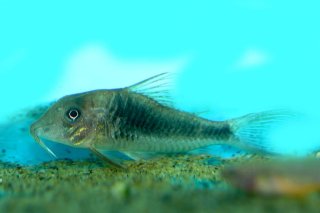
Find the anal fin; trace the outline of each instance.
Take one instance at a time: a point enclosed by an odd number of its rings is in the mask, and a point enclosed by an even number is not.
[[[160,153],[144,152],[121,152],[123,153],[129,157],[130,158],[134,160],[145,160],[154,158],[162,156],[163,156],[165,155]]]

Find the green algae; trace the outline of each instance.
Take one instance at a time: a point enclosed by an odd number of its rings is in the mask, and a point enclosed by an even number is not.
[[[54,161],[35,166],[23,167],[4,163],[0,164],[0,212],[183,212],[271,212],[281,212],[285,211],[296,212],[304,211],[311,212],[318,212],[320,198],[319,194],[313,194],[303,199],[280,197],[262,197],[249,195],[229,187],[221,178],[220,171],[229,162],[221,160],[222,164],[208,165],[209,156],[179,156],[175,157],[154,159],[146,161],[130,162],[126,163],[127,169],[108,168],[99,161],[92,160],[84,161]],[[233,159],[229,161],[241,161],[249,159],[242,158],[238,160]]]

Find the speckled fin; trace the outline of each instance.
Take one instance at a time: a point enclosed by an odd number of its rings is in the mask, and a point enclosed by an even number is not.
[[[169,106],[172,106],[172,100],[170,94],[170,88],[172,85],[171,81],[173,74],[171,73],[161,73],[137,83],[130,86],[125,89],[127,89],[134,92],[142,94],[151,98],[162,104]]]

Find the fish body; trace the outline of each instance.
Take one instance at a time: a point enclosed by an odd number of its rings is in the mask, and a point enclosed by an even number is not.
[[[52,140],[75,146],[84,147],[94,146],[101,149],[131,151],[162,152],[182,152],[194,149],[198,147],[210,144],[212,140],[219,141],[224,141],[232,137],[230,126],[227,122],[214,122],[198,117],[193,114],[180,111],[161,104],[146,96],[123,89],[115,90],[99,90],[65,97],[49,110],[35,125],[40,127],[34,127],[39,136]],[[80,117],[73,121],[69,116],[72,110],[76,110]],[[42,126],[47,126],[47,128],[42,128]]]
[[[186,152],[192,150],[214,144],[229,144],[253,151],[266,151],[264,131],[271,123],[281,118],[282,114],[272,111],[248,114],[242,117],[225,121],[212,121],[198,116],[192,113],[181,111],[170,106],[166,93],[161,90],[161,86],[158,85],[164,74],[160,74],[128,87],[108,90],[98,90],[65,96],[52,105],[44,115],[31,126],[30,130],[32,135],[39,144],[52,154],[54,153],[46,147],[40,138],[43,138],[71,146],[84,148],[121,151],[126,153],[133,152],[174,153]],[[154,92],[154,88],[159,89]]]

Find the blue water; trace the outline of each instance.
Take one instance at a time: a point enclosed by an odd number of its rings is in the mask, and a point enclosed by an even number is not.
[[[320,111],[320,102],[318,98],[320,70],[319,60],[320,54],[319,1],[278,1],[274,0],[210,1],[164,1],[154,3],[143,1],[126,2],[120,1],[91,1],[85,4],[77,1],[57,1],[50,3],[11,1],[0,1],[0,58],[1,100],[0,117],[2,122],[0,129],[1,160],[25,163],[39,162],[52,159],[33,140],[25,130],[32,120],[22,119],[13,121],[10,117],[22,112],[29,107],[55,100],[64,95],[100,88],[110,88],[126,86],[161,72],[177,72],[173,92],[173,98],[178,108],[194,112],[209,111],[202,116],[212,119],[225,119],[240,116],[247,113],[272,109],[284,108],[299,112],[302,116],[287,123],[273,132],[270,137],[270,145],[283,153],[296,154],[306,154],[320,146]],[[56,153],[63,158],[72,155],[80,157],[88,155],[85,151],[74,152],[61,145],[51,144]]]

